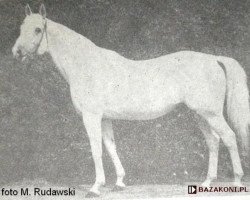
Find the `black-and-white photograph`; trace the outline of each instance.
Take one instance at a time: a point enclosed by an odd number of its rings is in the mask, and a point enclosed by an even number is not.
[[[42,199],[79,200],[84,198],[107,199],[155,199],[159,198],[184,199],[188,198],[235,199],[248,199],[250,195],[250,110],[249,103],[250,75],[250,0],[0,0],[0,200]]]

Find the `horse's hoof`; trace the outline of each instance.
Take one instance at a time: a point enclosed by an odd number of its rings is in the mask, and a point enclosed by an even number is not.
[[[95,198],[101,196],[93,192],[89,191],[85,196],[85,198]]]
[[[238,187],[244,187],[244,185],[239,181],[237,181],[233,183],[233,186]]]
[[[203,187],[210,187],[211,183],[212,182],[207,180],[205,181],[200,185]]]
[[[126,188],[121,186],[115,185],[111,191],[113,192],[122,191]]]

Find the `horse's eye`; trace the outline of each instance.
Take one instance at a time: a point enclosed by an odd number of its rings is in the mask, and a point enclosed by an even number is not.
[[[36,28],[35,31],[36,35],[37,34],[41,33],[41,28]]]

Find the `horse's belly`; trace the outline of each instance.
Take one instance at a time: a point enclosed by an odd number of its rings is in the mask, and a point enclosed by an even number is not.
[[[137,109],[139,108],[131,109],[110,109],[105,111],[104,114],[104,118],[114,119],[133,120],[148,120],[157,118],[162,116],[174,109],[177,104],[170,104],[166,106],[161,108],[151,108],[146,110],[144,109]]]
[[[121,88],[115,92],[109,95],[105,104],[104,116],[108,118],[122,119],[133,120],[142,120],[153,119],[161,116],[165,114],[174,108],[181,100],[180,90],[179,85],[172,80],[159,80],[153,84],[145,81],[144,84],[139,84],[135,82],[131,87],[123,87],[127,89]]]
[[[113,101],[113,103],[107,105],[104,111],[104,117],[117,119],[136,120],[144,120],[153,119],[161,116],[172,110],[180,101],[180,98],[176,97],[176,95],[171,95],[170,90],[168,94],[166,94],[166,92],[153,95],[153,97],[150,95],[133,96],[125,97],[119,101]]]

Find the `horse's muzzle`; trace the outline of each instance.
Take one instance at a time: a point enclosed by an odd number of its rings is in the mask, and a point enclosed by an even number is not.
[[[12,52],[15,59],[23,61],[25,60],[27,56],[26,57],[26,53],[25,55],[20,48],[16,48],[15,45],[12,49]]]

